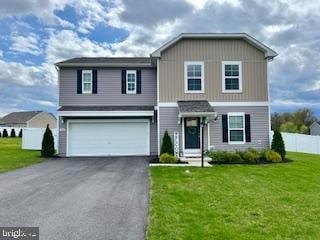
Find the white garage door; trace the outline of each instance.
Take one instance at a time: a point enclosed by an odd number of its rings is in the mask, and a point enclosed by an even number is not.
[[[149,155],[149,122],[145,121],[144,122],[131,120],[130,122],[124,120],[108,121],[109,122],[103,121],[69,122],[68,133],[68,156],[104,156],[139,155]]]

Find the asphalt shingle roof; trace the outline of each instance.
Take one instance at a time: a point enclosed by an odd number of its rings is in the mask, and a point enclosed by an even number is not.
[[[214,110],[212,106],[210,105],[208,101],[180,101],[176,102],[178,103],[179,112],[182,113],[199,112],[214,112]]]
[[[24,124],[32,118],[38,114],[42,112],[43,111],[28,111],[24,112],[13,112],[7,115],[0,119],[0,124]]]

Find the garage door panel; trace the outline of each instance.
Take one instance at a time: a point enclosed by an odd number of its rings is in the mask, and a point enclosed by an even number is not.
[[[69,135],[68,139],[69,143],[69,155],[78,156],[82,155],[86,156],[93,155],[91,156],[123,155],[149,155],[149,127],[148,122],[87,122],[83,123],[79,122],[69,123]]]

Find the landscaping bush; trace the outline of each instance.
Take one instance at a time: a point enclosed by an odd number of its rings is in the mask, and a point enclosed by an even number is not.
[[[167,130],[166,130],[163,137],[161,148],[161,154],[166,153],[168,153],[172,155],[174,154],[174,150],[172,141],[170,136],[169,135]]]
[[[245,152],[244,151],[243,157],[244,161],[248,163],[259,163],[260,161],[260,153],[256,150],[251,148],[247,148],[249,149]]]
[[[10,137],[16,137],[15,131],[16,130],[12,129],[10,135]]]
[[[55,152],[54,145],[54,139],[52,133],[52,132],[49,127],[49,125],[47,125],[43,138],[42,143],[41,156],[44,157],[51,157],[53,156]]]
[[[1,136],[1,130],[0,132],[0,138]]]
[[[8,137],[8,133],[6,129],[4,129],[3,132],[3,137]]]
[[[268,162],[277,163],[282,161],[281,155],[278,153],[272,150],[268,150],[267,152],[266,150],[265,156],[266,154],[266,159]]]
[[[160,162],[163,163],[177,163],[177,161],[176,157],[168,153],[164,153],[160,155]]]
[[[240,155],[239,152],[235,152],[219,151],[212,151],[208,153],[208,155],[212,160],[213,162],[220,163],[243,163],[243,160]]]
[[[274,131],[273,139],[272,142],[271,149],[280,154],[281,157],[284,161],[286,153],[285,149],[285,145],[281,134],[279,131]]]
[[[21,139],[22,137],[22,129],[20,129],[18,137],[19,136]]]

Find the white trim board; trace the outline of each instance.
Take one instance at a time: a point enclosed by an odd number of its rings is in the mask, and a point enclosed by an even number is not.
[[[226,107],[231,106],[229,107],[236,106],[269,106],[269,102],[267,101],[249,101],[247,102],[209,102],[211,106],[215,106],[220,107],[218,106],[224,107],[224,106]],[[159,102],[159,107],[178,107],[178,106],[177,102]]]
[[[59,111],[57,115],[60,116],[92,116],[96,117],[97,116],[116,117],[121,117],[121,116],[125,117],[130,116],[128,117],[135,116],[152,116],[154,115],[154,111]]]

